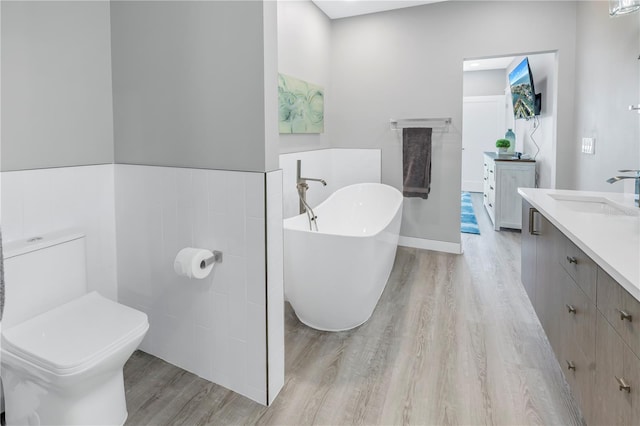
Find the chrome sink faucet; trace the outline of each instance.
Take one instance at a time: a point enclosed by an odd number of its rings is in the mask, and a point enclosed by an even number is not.
[[[635,179],[635,203],[637,207],[640,207],[640,170],[631,170],[626,169],[622,170],[618,170],[619,172],[624,173],[635,173],[635,176],[615,176],[607,180],[608,183],[612,184],[621,180],[626,179]]]
[[[323,186],[327,185],[326,181],[322,179],[301,177],[301,160],[297,160],[297,165],[296,186],[299,196],[300,200],[299,205],[299,210],[300,214],[307,212],[306,192],[309,187],[307,183],[309,181],[320,182]]]

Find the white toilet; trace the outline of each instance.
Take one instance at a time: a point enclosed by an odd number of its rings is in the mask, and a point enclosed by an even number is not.
[[[46,235],[40,238],[7,243],[4,248],[6,305],[2,325],[1,350],[1,374],[4,390],[6,425],[89,425],[100,424],[123,425],[127,416],[122,367],[142,340],[149,327],[147,316],[143,313],[107,299],[95,292],[87,293],[85,246],[85,237],[81,232],[66,231]]]

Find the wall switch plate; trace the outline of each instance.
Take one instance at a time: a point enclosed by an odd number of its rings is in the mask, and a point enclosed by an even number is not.
[[[582,153],[588,154],[592,154],[591,155],[595,154],[595,140],[596,139],[592,138],[583,137],[582,140]]]

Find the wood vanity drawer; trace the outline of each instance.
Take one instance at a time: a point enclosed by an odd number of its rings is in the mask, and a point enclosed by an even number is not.
[[[595,359],[595,340],[596,318],[597,310],[595,305],[583,291],[579,288],[571,277],[566,272],[560,272],[562,289],[561,294],[560,309],[561,313],[558,318],[563,331],[563,341],[560,345],[576,345],[584,354],[590,363]]]
[[[597,273],[597,304],[599,310],[636,355],[640,356],[640,303],[631,295],[618,283],[599,267]]]
[[[597,334],[598,344],[596,350],[596,363],[591,414],[592,418],[591,424],[598,425],[634,425],[639,424],[640,418],[640,360],[623,341],[603,315],[597,314]],[[628,385],[628,390],[622,387]]]
[[[583,416],[586,421],[587,425],[592,424],[592,420],[593,414],[592,410],[593,392],[595,380],[595,359],[589,359],[570,338],[564,345],[562,357],[557,357],[567,382],[570,386],[573,395],[581,408]]]
[[[582,412],[587,424],[591,424],[592,414],[593,389],[595,380],[596,350],[595,346],[596,332],[597,310],[595,305],[577,285],[569,274],[561,268],[558,268],[561,276],[561,284],[562,290],[559,297],[560,312],[558,316],[558,322],[561,328],[560,354],[556,351],[557,356],[573,395],[581,408]]]
[[[587,256],[586,254],[567,238],[565,238],[564,250],[559,260],[563,267],[586,294],[589,298],[595,302],[596,298],[596,285],[597,267],[594,261]]]

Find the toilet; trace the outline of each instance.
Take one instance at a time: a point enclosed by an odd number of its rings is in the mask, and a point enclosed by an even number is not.
[[[6,425],[122,425],[127,417],[123,377],[123,366],[145,336],[149,326],[146,314],[107,299],[96,292],[87,292],[85,244],[85,236],[79,231],[68,230],[6,244],[4,250],[6,304],[2,324],[1,347],[1,373],[5,402]]]

